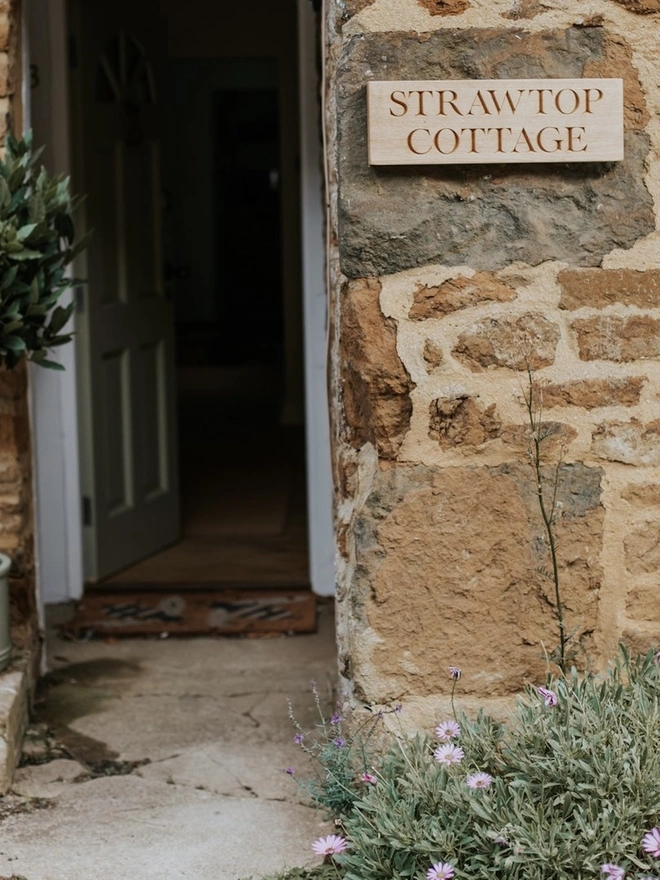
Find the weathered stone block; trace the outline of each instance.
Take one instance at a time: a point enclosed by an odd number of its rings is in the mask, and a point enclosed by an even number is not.
[[[585,361],[598,360],[608,360],[618,362],[629,362],[643,359],[660,357],[660,320],[646,315],[635,315],[625,318],[613,315],[606,315],[574,320],[571,325],[577,336],[580,359]]]
[[[426,340],[424,345],[423,354],[424,359],[427,365],[427,369],[431,371],[441,365],[443,361],[443,351],[441,346],[433,340]]]
[[[435,262],[450,265],[469,265],[479,269],[497,269],[517,260],[534,265],[547,260],[561,260],[575,266],[597,266],[614,247],[626,248],[655,229],[652,199],[644,183],[650,139],[641,128],[626,133],[625,162],[570,165],[370,167],[367,162],[366,80],[583,77],[586,64],[607,60],[608,36],[603,28],[574,28],[533,33],[506,29],[442,29],[431,34],[363,33],[345,41],[337,65],[339,212],[339,243],[342,268],[348,277],[377,276]],[[638,78],[630,66],[629,77]]]
[[[659,612],[660,604],[660,586],[656,583],[653,584],[637,585],[630,588],[627,595],[626,608],[626,612],[630,618],[641,621],[651,621],[660,622],[660,616]]]
[[[532,470],[524,464],[494,468],[479,467],[430,470],[421,466],[381,469],[355,529],[357,545],[356,601],[362,602],[364,632],[355,619],[356,685],[366,700],[388,700],[402,693],[424,696],[451,686],[438,671],[455,664],[464,669],[462,684],[466,692],[494,696],[515,692],[527,681],[541,679],[545,668],[541,643],[551,650],[557,640],[557,627],[552,608],[552,584],[537,570],[549,565]],[[580,465],[561,467],[558,497],[564,509],[558,525],[564,600],[569,629],[590,630],[595,626],[597,595],[601,574],[599,559],[604,514],[600,503],[600,471]]]
[[[472,277],[460,276],[448,280],[436,287],[428,286],[419,286],[414,293],[414,301],[408,316],[415,321],[435,317],[442,317],[457,310],[487,302],[505,302],[514,299],[516,295],[515,290],[487,273],[477,272]]]
[[[429,11],[431,15],[456,15],[465,12],[470,6],[469,0],[416,0],[420,5]]]
[[[348,443],[357,447],[367,442],[373,443],[382,458],[395,458],[410,424],[412,402],[409,395],[415,386],[398,355],[396,343],[396,322],[382,314],[379,302],[381,284],[375,279],[363,279],[346,285],[342,295],[340,349],[340,380]]]
[[[497,414],[495,403],[485,408],[472,397],[466,395],[452,398],[442,398],[432,401],[430,405],[430,422],[429,437],[437,441],[441,447],[448,448],[459,446],[479,446],[487,441],[498,437],[503,423]]]
[[[542,400],[544,408],[549,408],[571,406],[581,407],[587,409],[616,405],[631,406],[638,404],[642,388],[646,380],[643,376],[611,379],[595,379],[575,380],[560,384],[549,384],[540,387],[537,393]]]
[[[660,483],[643,483],[641,484],[632,484],[625,488],[622,493],[622,498],[632,505],[639,507],[660,507]]]
[[[639,574],[657,572],[660,568],[660,523],[644,523],[626,537],[624,541],[626,568],[632,574]],[[658,619],[660,619],[660,609],[656,608]]]
[[[620,641],[625,644],[632,656],[639,654],[645,655],[650,651],[657,651],[660,646],[660,623],[655,627],[650,627],[647,629],[643,624],[638,627],[630,626],[624,631]]]
[[[575,309],[587,306],[600,308],[614,304],[632,305],[642,308],[657,308],[660,304],[660,270],[639,271],[628,269],[584,269],[580,270],[568,269],[560,272],[557,279],[561,287],[560,309]]]
[[[636,419],[632,419],[628,422],[614,422],[601,424],[592,435],[592,453],[606,460],[615,461],[638,466],[655,466],[660,465],[660,420],[653,421],[645,425]]]
[[[516,370],[539,369],[553,363],[560,334],[558,325],[550,321],[539,313],[529,313],[516,318],[489,318],[476,322],[470,330],[460,335],[452,353],[459,360],[475,372],[480,372],[489,367],[505,367]]]
[[[507,12],[503,13],[503,18],[515,20],[527,20],[532,18],[544,11],[543,5],[535,0],[514,0],[512,8]]]
[[[660,12],[660,0],[615,0],[613,1],[623,6],[630,11],[642,15],[648,15]]]

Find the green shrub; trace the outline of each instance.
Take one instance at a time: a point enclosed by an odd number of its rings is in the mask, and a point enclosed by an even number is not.
[[[607,675],[580,677],[575,671],[547,682],[547,690],[529,688],[505,725],[482,713],[473,721],[460,717],[460,733],[446,744],[465,753],[459,762],[444,767],[434,756],[439,744],[427,736],[398,737],[392,750],[379,765],[376,785],[362,788],[341,823],[350,848],[333,859],[347,880],[424,880],[433,864],[451,865],[457,879],[498,878],[512,880],[582,880],[599,877],[603,865],[611,869],[604,874],[618,880],[617,867],[633,879],[660,873],[660,859],[642,849],[642,837],[660,823],[660,667],[651,655],[631,661],[624,652]],[[484,788],[469,788],[467,779],[477,773],[489,774],[480,780]]]
[[[45,367],[62,369],[61,365],[48,359],[48,349],[70,342],[71,334],[62,332],[72,313],[73,304],[63,307],[56,305],[62,294],[71,284],[64,271],[84,243],[73,247],[74,231],[72,217],[74,206],[70,195],[68,177],[52,176],[43,168],[36,170],[41,150],[33,152],[31,134],[27,133],[21,141],[7,136],[5,160],[0,163],[0,364],[11,369],[25,357]]]

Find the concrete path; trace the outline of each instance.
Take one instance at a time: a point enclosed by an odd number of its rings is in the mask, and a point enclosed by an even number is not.
[[[275,639],[120,640],[113,643],[51,641],[51,670],[26,751],[31,763],[18,771],[13,791],[0,806],[0,877],[22,876],[29,880],[154,880],[184,877],[196,880],[237,880],[316,861],[309,844],[327,829],[318,813],[302,804],[292,779],[282,770],[300,761],[287,715],[287,698],[291,699],[304,726],[314,725],[314,710],[309,687],[313,678],[331,703],[335,669],[334,628],[330,606],[321,607],[319,634]]]

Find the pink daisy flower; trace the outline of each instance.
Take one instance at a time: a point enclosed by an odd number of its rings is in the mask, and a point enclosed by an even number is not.
[[[433,754],[436,761],[447,766],[458,764],[464,759],[464,751],[459,747],[451,744],[447,744],[438,747],[435,749]]]
[[[377,784],[377,778],[367,772],[365,772],[360,775],[360,781],[373,785]]]
[[[656,858],[660,858],[660,827],[655,827],[644,835],[642,842],[642,846],[645,852],[649,853]]]
[[[478,772],[469,776],[466,781],[467,786],[472,789],[484,789],[489,787],[493,781],[493,777],[487,773],[483,772]]]
[[[428,880],[451,880],[455,874],[454,868],[448,863],[439,862],[432,865],[428,870],[426,875]]]
[[[454,666],[448,667],[450,678],[456,681],[461,678],[461,669]]]
[[[606,863],[601,866],[601,873],[607,876],[611,880],[622,880],[625,876],[625,870],[619,866],[610,863]]]
[[[440,723],[435,730],[436,738],[441,742],[447,742],[453,738],[460,736],[460,725],[454,720],[447,720]]]
[[[557,695],[553,691],[543,687],[538,687],[537,690],[538,694],[543,697],[545,705],[553,707],[558,705]]]
[[[341,835],[330,835],[320,838],[313,842],[312,849],[316,854],[325,856],[337,854],[343,852],[347,847],[347,841]]]

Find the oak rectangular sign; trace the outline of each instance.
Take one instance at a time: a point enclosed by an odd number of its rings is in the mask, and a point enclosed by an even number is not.
[[[390,82],[374,81],[367,83],[369,164],[373,165],[450,164],[617,161],[623,159],[623,81],[619,79],[592,79],[462,80]]]

